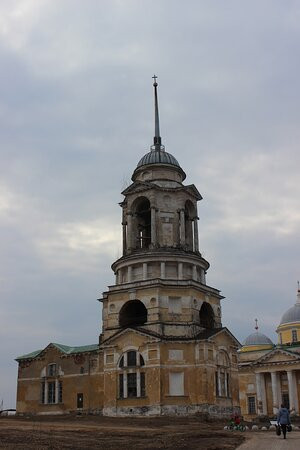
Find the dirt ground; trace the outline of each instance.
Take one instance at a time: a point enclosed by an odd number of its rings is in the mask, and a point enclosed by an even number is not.
[[[174,449],[229,450],[237,448],[246,437],[242,433],[222,431],[226,422],[206,422],[199,418],[174,418],[170,417],[150,418],[113,418],[93,416],[71,416],[51,417],[42,417],[28,418],[6,417],[0,418],[0,449],[45,450],[70,449],[74,450],[89,449],[116,449],[120,450],[127,449]]]

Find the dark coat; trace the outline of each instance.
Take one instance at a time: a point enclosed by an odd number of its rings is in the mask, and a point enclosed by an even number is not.
[[[280,408],[277,417],[277,422],[280,424],[286,424],[284,425],[290,424],[290,418],[289,413],[287,409],[288,408]]]

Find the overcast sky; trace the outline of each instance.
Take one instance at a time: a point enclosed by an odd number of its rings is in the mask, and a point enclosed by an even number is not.
[[[0,346],[0,395],[6,407],[14,407],[17,372],[15,357],[46,346],[50,341],[77,346],[97,342],[101,323],[101,306],[96,300],[113,280],[110,265],[121,253],[121,191],[127,185],[139,159],[150,149],[153,133],[152,74],[158,74],[161,133],[167,151],[175,156],[187,174],[186,183],[196,185],[203,197],[199,207],[200,250],[211,265],[207,279],[208,284],[221,290],[226,298],[223,302],[223,322],[240,341],[253,331],[254,319],[258,318],[261,331],[276,341],[275,330],[284,311],[295,303],[299,264],[300,192],[299,173],[300,163],[299,136],[300,2],[285,0],[234,1],[122,0],[0,0],[0,131],[1,135],[0,196]]]

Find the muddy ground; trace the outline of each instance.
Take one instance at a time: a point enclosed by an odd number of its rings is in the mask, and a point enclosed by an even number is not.
[[[113,418],[89,416],[64,416],[60,417],[38,417],[32,418],[0,417],[0,449],[45,450],[70,449],[74,450],[89,449],[116,449],[120,450],[127,449],[174,449],[229,450],[237,448],[246,437],[243,433],[222,431],[226,422],[207,422],[199,418],[174,418],[170,417],[152,418]]]

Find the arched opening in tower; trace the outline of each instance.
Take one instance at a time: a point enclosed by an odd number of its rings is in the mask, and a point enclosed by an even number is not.
[[[201,307],[199,314],[200,321],[200,325],[204,328],[209,329],[213,329],[214,327],[214,313],[212,308],[210,304],[206,302],[204,302]]]
[[[135,227],[134,231],[136,240],[136,248],[140,249],[144,249],[149,248],[151,241],[151,214],[150,201],[146,197],[142,197],[136,200],[134,209]]]
[[[119,316],[119,325],[122,327],[131,327],[138,326],[142,325],[147,322],[147,310],[143,303],[139,300],[132,300],[124,304],[120,311]]]
[[[194,249],[194,245],[193,226],[193,221],[196,215],[195,208],[193,204],[190,200],[187,200],[185,204],[185,242],[188,249],[189,250],[193,251]]]

